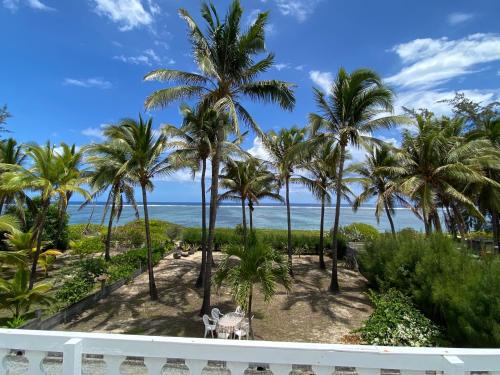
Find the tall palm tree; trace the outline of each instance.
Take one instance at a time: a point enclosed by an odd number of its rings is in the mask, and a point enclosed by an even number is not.
[[[118,142],[112,140],[101,144],[93,144],[88,147],[89,158],[86,160],[93,167],[89,177],[89,183],[93,190],[90,199],[85,202],[86,204],[94,200],[99,196],[106,192],[108,193],[102,219],[103,222],[109,209],[108,226],[105,243],[105,260],[110,261],[110,249],[113,224],[114,220],[119,221],[122,211],[124,202],[131,205],[134,211],[136,218],[139,218],[139,213],[134,194],[134,182],[122,168],[129,158],[128,149]]]
[[[377,73],[368,69],[359,69],[349,73],[344,68],[340,68],[328,94],[318,89],[314,89],[315,100],[319,112],[310,114],[311,129],[313,134],[322,133],[338,142],[340,150],[337,178],[335,216],[332,234],[332,253],[333,259],[331,283],[329,288],[331,292],[337,292],[339,288],[337,270],[337,239],[339,228],[340,210],[346,149],[350,145],[357,147],[374,140],[369,136],[374,131],[382,127],[388,127],[405,119],[400,116],[382,116],[387,112],[392,112],[393,92],[385,86]]]
[[[15,165],[22,165],[26,158],[22,145],[18,145],[16,141],[12,138],[0,141],[0,163]],[[25,199],[23,192],[11,192],[10,194],[6,192],[0,192],[0,215],[2,212],[5,204],[9,204],[15,200],[21,206]],[[0,169],[0,173],[2,172]]]
[[[0,108],[0,132],[5,132],[7,131],[3,125],[5,125],[8,118],[12,116],[8,110],[6,105],[5,105],[1,107]]]
[[[119,124],[107,126],[104,130],[104,134],[115,142],[120,143],[128,157],[126,162],[122,166],[118,173],[126,173],[128,178],[133,181],[141,187],[144,212],[147,251],[148,256],[149,292],[152,300],[158,300],[158,294],[154,277],[150,228],[148,208],[147,191],[154,189],[152,178],[167,175],[172,172],[172,167],[167,156],[165,156],[165,152],[169,146],[167,138],[165,134],[161,132],[157,133],[152,129],[153,121],[151,118],[145,122],[139,115],[139,121],[132,119],[124,119]]]
[[[285,186],[285,200],[287,215],[287,250],[290,274],[293,276],[292,263],[292,241],[290,191],[290,182],[295,169],[313,149],[312,144],[306,142],[307,128],[293,127],[289,129],[282,128],[278,133],[270,131],[262,137],[262,142],[269,156],[271,165],[275,170],[278,181]]]
[[[249,324],[249,335],[253,337],[252,324],[252,305],[255,285],[259,285],[265,302],[269,302],[275,294],[277,285],[281,284],[289,291],[291,287],[291,279],[289,275],[288,264],[282,254],[264,243],[257,241],[254,233],[250,233],[249,238],[245,246],[233,246],[227,249],[225,255],[220,264],[215,277],[215,283],[219,288],[226,280],[232,290],[233,296],[237,303],[246,308],[246,313]],[[237,266],[232,263],[233,258],[238,261]]]
[[[252,194],[248,197],[249,219],[249,223],[250,231],[253,232],[253,213],[256,205],[258,205],[262,199],[268,199],[285,203],[284,198],[280,195],[279,190],[279,182],[272,175],[273,179],[264,179],[260,181],[255,182],[252,187]]]
[[[21,165],[0,164],[1,169],[6,170],[0,178],[0,189],[9,193],[24,191],[30,191],[39,192],[41,199],[41,205],[38,211],[33,230],[33,234],[35,238],[36,250],[33,256],[33,260],[30,277],[29,288],[32,289],[36,279],[36,272],[38,261],[42,248],[42,237],[48,209],[52,198],[56,198],[63,201],[67,199],[67,192],[71,191],[79,193],[86,198],[88,197],[87,191],[79,186],[84,182],[80,177],[68,178],[64,161],[54,150],[54,146],[48,142],[43,146],[33,144],[28,146],[26,154],[30,161],[29,166],[25,167]]]
[[[375,211],[377,222],[379,222],[382,212],[385,212],[390,225],[392,234],[395,235],[396,231],[392,215],[394,214],[394,206],[396,202],[409,208],[410,205],[404,198],[398,188],[398,183],[394,178],[394,174],[398,171],[399,163],[396,155],[393,151],[393,147],[383,143],[381,146],[372,148],[367,154],[364,162],[350,166],[351,171],[361,176],[357,181],[362,185],[363,190],[356,198],[353,205],[353,210],[356,211],[363,203],[372,198],[376,198]]]
[[[307,160],[299,166],[310,174],[307,176],[302,175],[292,180],[301,184],[310,190],[313,196],[321,202],[320,221],[320,239],[318,251],[319,255],[319,263],[320,269],[326,269],[324,258],[324,227],[325,205],[330,204],[331,200],[330,191],[336,187],[339,158],[339,148],[333,140],[326,140],[316,147],[311,158]],[[348,180],[344,178],[342,186],[342,192],[344,199],[350,200],[351,191],[348,186]],[[346,154],[346,159],[350,159],[350,155]]]
[[[275,181],[274,175],[267,169],[265,165],[255,158],[251,157],[244,160],[228,160],[225,167],[222,172],[221,177],[221,186],[227,190],[219,196],[219,201],[230,200],[240,200],[242,211],[242,222],[244,239],[246,240],[247,236],[246,205],[246,201],[258,201],[259,198],[254,193],[262,194],[263,185],[268,185]]]
[[[224,130],[227,123],[232,123],[234,132],[238,133],[238,120],[240,119],[255,130],[260,133],[259,127],[242,103],[245,98],[266,103],[278,103],[282,108],[290,110],[294,107],[295,99],[291,84],[274,79],[258,80],[258,76],[271,68],[274,62],[274,55],[265,51],[265,28],[269,13],[259,13],[255,21],[246,31],[242,33],[243,10],[238,0],[233,0],[224,18],[219,16],[215,6],[202,3],[201,14],[205,22],[206,33],[185,9],[179,9],[179,14],[187,23],[194,59],[200,73],[195,73],[169,69],[161,69],[150,72],[143,78],[148,81],[156,80],[174,84],[175,85],[155,91],[144,101],[147,109],[164,107],[177,100],[196,99],[200,108],[212,108],[219,112],[228,114],[228,119],[224,121],[220,119],[216,134],[216,147],[212,160],[212,170],[209,226],[207,244],[207,256],[211,256],[215,231],[218,196],[218,180],[222,142],[227,134]],[[208,313],[210,308],[211,267],[206,267],[203,304],[200,313]],[[262,52],[267,54],[262,59],[256,60]]]

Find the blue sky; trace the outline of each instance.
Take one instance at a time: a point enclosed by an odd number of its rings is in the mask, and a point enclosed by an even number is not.
[[[144,98],[160,85],[141,81],[144,74],[157,67],[171,67],[183,70],[195,70],[186,36],[186,26],[176,13],[181,5],[199,19],[200,1],[156,0],[0,0],[1,67],[0,72],[0,105],[6,103],[13,115],[8,124],[15,138],[25,141],[83,144],[101,139],[101,126],[142,112]],[[476,101],[500,100],[500,2],[496,0],[462,1],[272,0],[241,1],[245,9],[245,22],[250,24],[259,10],[270,10],[267,43],[268,49],[276,54],[276,66],[265,75],[298,84],[296,92],[297,104],[294,112],[284,112],[273,106],[249,103],[248,107],[261,127],[266,130],[306,124],[308,113],[315,110],[311,87],[326,87],[341,65],[350,70],[360,67],[369,67],[380,73],[397,93],[396,108],[403,106],[418,108],[427,107],[438,113],[446,113],[447,109],[439,100],[452,97],[455,91],[463,91]],[[190,181],[189,173],[180,172],[164,181],[158,181],[150,200],[163,201],[199,201],[198,183]],[[180,118],[177,104],[164,110],[150,112],[158,126],[165,122],[179,124]],[[301,188],[295,186],[292,197],[296,202],[311,202],[313,198]],[[245,147],[262,156],[262,148],[252,134],[245,143]],[[397,142],[399,135],[397,129],[376,133],[379,137]],[[215,1],[216,6],[223,12],[228,1]],[[352,150],[356,160],[363,157],[363,151]]]

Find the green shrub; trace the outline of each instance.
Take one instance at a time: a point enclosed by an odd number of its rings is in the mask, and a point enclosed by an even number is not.
[[[468,250],[445,235],[435,234],[428,237],[412,233],[400,234],[395,238],[389,235],[382,235],[366,246],[366,251],[360,253],[359,258],[360,270],[372,285],[382,290],[395,288],[408,295],[420,310],[439,325],[443,326],[445,338],[456,346],[493,347],[500,347],[500,271],[500,257],[477,258],[472,256]]]
[[[73,253],[82,257],[89,254],[100,253],[104,252],[104,248],[105,248],[103,240],[101,236],[87,236],[75,241],[70,242],[70,247]]]
[[[86,278],[78,274],[74,274],[69,280],[65,281],[61,288],[56,292],[56,300],[63,306],[68,306],[73,304],[79,301],[88,295],[92,291],[93,287],[93,283],[89,282]]]
[[[61,218],[58,206],[55,202],[49,206],[46,214],[42,239],[51,245],[50,247],[65,251],[68,247],[69,242],[68,235],[68,215],[66,214]],[[41,202],[39,196],[32,199],[32,210],[26,207],[24,209],[24,220],[20,221],[25,223],[21,228],[23,232],[27,232],[32,229],[40,208]],[[6,209],[6,214],[18,215],[17,208],[13,204]]]
[[[97,224],[73,224],[68,226],[68,237],[70,241],[76,241],[88,236],[98,236],[106,233],[105,227]]]
[[[107,266],[105,261],[101,258],[91,258],[80,261],[77,265],[77,274],[86,280],[90,283],[94,283],[96,278],[106,273],[107,271]]]
[[[125,225],[114,228],[112,235],[112,241],[117,241],[120,248],[140,248],[144,246],[146,242],[144,220],[137,220],[125,224]],[[150,228],[152,247],[163,247],[168,245],[171,241],[169,234],[172,235],[177,236],[181,230],[179,225],[173,224],[165,221],[157,220],[150,220]]]
[[[404,346],[411,346],[416,347],[436,345],[439,337],[439,331],[436,325],[413,306],[411,300],[396,289],[391,289],[382,294],[377,294],[372,291],[368,294],[375,309],[362,328],[357,331],[365,343],[375,345]]]
[[[348,242],[366,242],[371,241],[379,236],[380,233],[377,228],[376,228],[371,225],[363,223],[353,223],[340,228],[340,233],[344,238]]]
[[[113,282],[123,278],[129,279],[136,270],[142,265],[143,269],[147,266],[147,249],[133,249],[121,254],[114,256],[108,266],[107,273],[109,277],[107,282]],[[166,251],[165,247],[161,247],[153,249],[153,264],[156,265],[163,257]]]

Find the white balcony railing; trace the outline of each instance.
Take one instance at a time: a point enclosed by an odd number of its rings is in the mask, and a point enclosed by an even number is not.
[[[220,361],[216,370],[229,375],[242,375],[248,368],[252,369],[257,363],[269,370],[275,375],[287,375],[300,364],[317,375],[332,375],[335,371],[350,372],[362,375],[379,375],[383,369],[399,370],[402,375],[417,375],[435,371],[454,375],[469,374],[473,372],[487,372],[491,374],[500,375],[500,349],[409,348],[405,347],[386,347],[351,345],[340,345],[226,340],[125,335],[111,334],[19,330],[0,329],[0,374],[26,373],[31,375],[53,373],[47,370],[47,363],[51,361],[60,367],[54,372],[65,375],[82,374],[82,370],[91,360],[101,362],[101,370],[84,369],[86,374],[102,373],[111,374],[122,374],[126,362],[141,363],[140,371],[132,371],[133,374],[145,373],[156,374],[169,373],[169,365],[172,359],[184,359],[183,372],[193,375],[200,375],[205,367],[209,372],[213,361]]]

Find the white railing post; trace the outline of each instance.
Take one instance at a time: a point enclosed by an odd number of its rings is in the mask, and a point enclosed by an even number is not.
[[[166,360],[163,358],[161,358],[145,357],[144,360],[145,366],[146,366],[148,370],[148,374],[152,375],[153,374],[157,375],[161,375],[163,367],[166,365]]]
[[[189,368],[190,374],[191,375],[200,375],[207,364],[207,362],[203,360],[191,359],[186,359],[185,362],[186,366]]]
[[[464,363],[458,356],[450,355],[445,355],[444,358],[447,362],[449,366],[449,370],[445,370],[445,375],[464,375],[465,371],[464,370]]]
[[[81,375],[82,371],[82,339],[78,338],[71,338],[63,344],[63,375]]]
[[[5,375],[7,374],[7,370],[6,365],[7,355],[9,354],[10,350],[1,348],[3,349],[0,349],[0,375]]]
[[[356,373],[359,375],[380,375],[381,373],[380,369],[376,368],[356,368]]]
[[[250,366],[248,366],[249,364],[248,363],[240,362],[228,362],[226,363],[226,367],[231,373],[231,375],[243,375],[245,370]]]
[[[126,357],[123,356],[105,355],[104,354],[103,359],[105,363],[107,371],[106,373],[110,375],[121,375],[120,367]]]
[[[269,365],[271,372],[272,370],[273,375],[289,375],[289,374],[292,370],[292,365],[291,363],[289,364],[271,364]]]
[[[45,358],[47,353],[45,352],[38,351],[34,351],[28,350],[30,351],[25,351],[25,356],[28,360],[28,369],[27,374],[30,375],[39,375],[44,373],[42,369],[42,362],[44,358]]]
[[[331,375],[333,374],[335,370],[335,366],[318,366],[314,365],[313,364],[312,369],[315,375]]]

